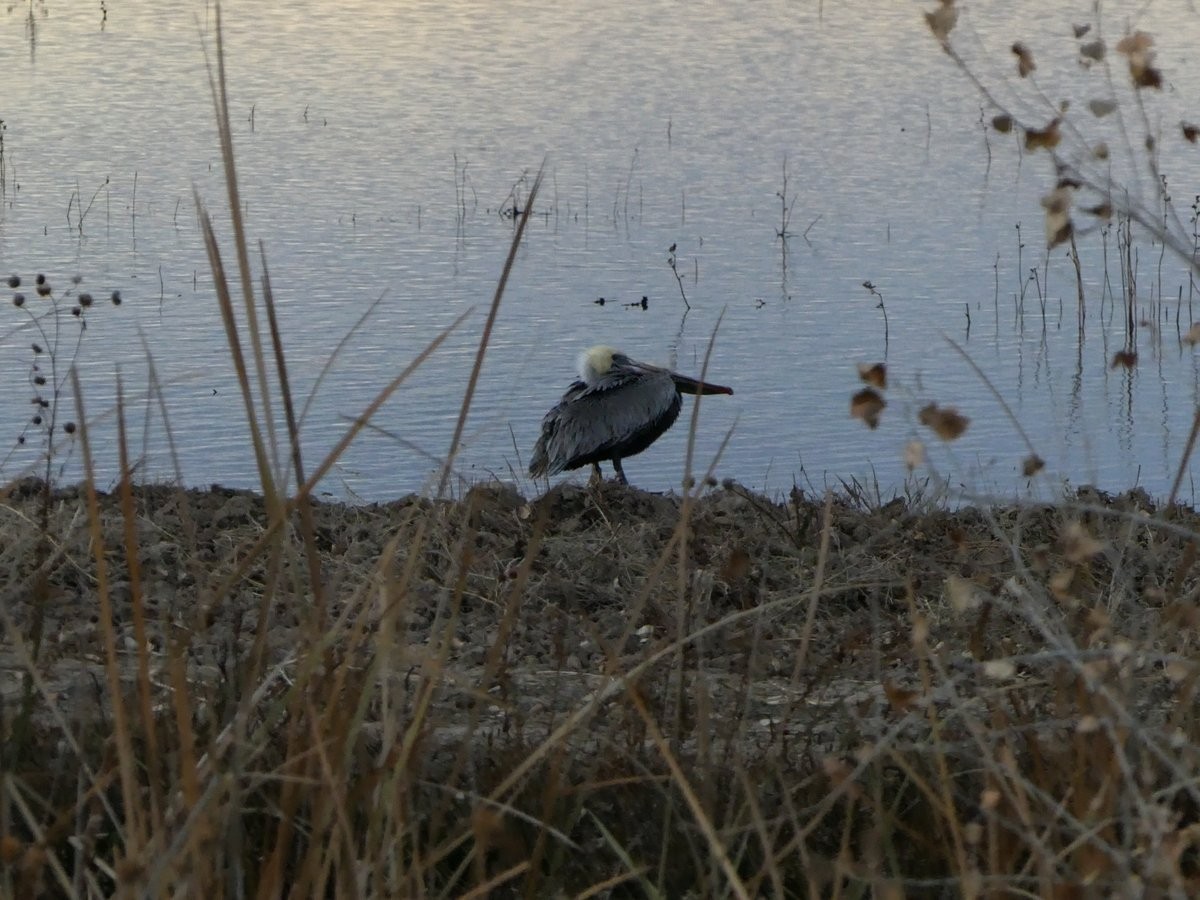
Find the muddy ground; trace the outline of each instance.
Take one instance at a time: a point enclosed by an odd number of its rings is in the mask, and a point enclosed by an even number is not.
[[[438,682],[422,735],[421,775],[432,782],[461,769],[464,744],[475,761],[470,783],[487,789],[582,709],[588,712],[555,738],[568,753],[575,783],[617,771],[661,767],[658,750],[628,692],[636,689],[683,761],[787,775],[827,792],[820,762],[886,746],[891,754],[928,753],[932,707],[938,711],[939,765],[957,757],[974,772],[979,756],[1025,732],[1065,738],[1095,724],[1097,704],[1082,698],[1100,684],[1107,716],[1140,730],[1148,745],[1186,756],[1177,735],[1195,733],[1195,641],[1200,630],[1195,563],[1200,516],[1188,509],[1159,510],[1143,492],[1111,497],[1087,489],[1056,504],[977,509],[914,508],[899,501],[874,509],[836,497],[764,498],[732,484],[709,489],[690,502],[609,483],[592,487],[563,484],[534,499],[499,484],[478,486],[455,502],[412,497],[366,507],[314,502],[311,523],[326,611],[318,632],[301,518],[293,513],[275,542],[263,498],[244,491],[136,487],[130,529],[117,495],[100,495],[101,532],[124,691],[132,697],[138,663],[129,544],[136,552],[156,710],[171,710],[170,648],[181,648],[198,722],[253,692],[275,697],[298,678],[315,642],[329,668],[343,665],[391,687],[389,703],[372,700],[356,739],[366,759],[404,730],[426,678]],[[106,723],[112,706],[107,687],[98,572],[84,492],[24,482],[0,495],[1,614],[0,677],[6,729],[19,705],[36,643],[35,743],[53,758],[69,756],[61,735]],[[1168,781],[1196,760],[1175,757],[1160,775]],[[278,566],[263,546],[283,548]]]
[[[494,711],[573,709],[606,672],[623,672],[673,640],[726,618],[730,622],[690,642],[682,668],[705,672],[715,691],[747,685],[764,721],[789,696],[810,706],[881,694],[881,682],[913,679],[913,612],[932,628],[931,641],[962,645],[977,662],[1044,651],[1050,639],[1023,615],[999,611],[1026,602],[1009,582],[1015,578],[1054,605],[1051,627],[1062,639],[1107,644],[1115,634],[1153,642],[1187,611],[1195,590],[1193,535],[1200,534],[1200,519],[1191,510],[1158,511],[1142,492],[1113,497],[1086,490],[1063,504],[983,510],[909,509],[900,500],[875,510],[832,497],[827,514],[822,500],[798,494],[780,503],[731,485],[706,492],[691,504],[684,565],[671,543],[680,521],[682,500],[612,484],[591,488],[566,484],[531,500],[502,485],[481,485],[460,501],[436,502],[416,496],[364,507],[315,502],[312,516],[331,622],[364,616],[366,629],[378,628],[380,579],[405,586],[394,598],[404,612],[398,666],[419,667],[437,647],[431,631],[461,601],[448,653],[449,670],[460,687],[475,683],[504,623],[500,665],[512,695]],[[241,576],[233,573],[267,531],[268,514],[261,496],[214,486],[210,491],[145,486],[135,489],[136,539],[152,661],[163,662],[170,638],[186,642],[191,677],[200,683],[223,678],[252,652],[268,577],[266,558],[255,559]],[[47,510],[48,558],[42,568],[48,582],[38,666],[49,692],[73,719],[73,702],[94,710],[98,686],[104,683],[96,568],[82,491],[72,488],[50,494]],[[11,487],[0,503],[0,571],[4,571],[3,612],[27,641],[35,620],[37,546],[45,497],[36,482]],[[265,649],[268,665],[292,666],[314,599],[304,580],[286,574],[271,591]],[[100,495],[109,578],[120,653],[131,665],[136,655],[123,518],[116,495]],[[8,640],[0,654],[0,682],[6,702],[15,698],[24,668],[19,652]],[[800,672],[796,666],[811,607],[812,620]],[[300,558],[304,545],[293,526],[287,542]],[[947,665],[964,666],[970,659],[947,657]]]

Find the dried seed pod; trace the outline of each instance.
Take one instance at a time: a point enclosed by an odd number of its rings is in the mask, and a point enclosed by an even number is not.
[[[850,416],[861,419],[872,429],[876,429],[879,423],[881,414],[886,406],[886,402],[880,394],[872,388],[868,387],[859,391],[852,396],[850,406]]]
[[[935,432],[940,439],[947,441],[955,440],[965,432],[969,424],[969,419],[951,407],[938,407],[935,403],[931,403],[920,410],[918,418],[921,423]]]
[[[858,373],[861,380],[869,386],[882,390],[886,390],[887,386],[887,368],[885,363],[876,363],[872,364],[862,363],[858,363]]]
[[[1018,73],[1021,78],[1025,78],[1037,68],[1031,52],[1024,44],[1018,42],[1011,45],[1011,52],[1018,57]]]

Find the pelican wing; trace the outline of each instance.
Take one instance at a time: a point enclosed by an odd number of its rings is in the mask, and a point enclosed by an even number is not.
[[[571,385],[560,401],[543,419],[542,431],[529,464],[532,475],[553,474],[603,460],[631,456],[643,450],[668,428],[678,416],[681,401],[670,373],[662,369],[646,372],[613,374],[600,385],[590,386],[578,380]]]

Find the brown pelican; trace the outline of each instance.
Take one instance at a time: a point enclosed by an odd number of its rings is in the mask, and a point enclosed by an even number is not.
[[[529,465],[530,476],[550,475],[591,464],[600,477],[600,461],[610,460],[620,483],[628,483],[620,461],[645,450],[674,423],[681,409],[681,394],[733,394],[729,387],[704,382],[653,365],[637,362],[609,346],[594,346],[579,355],[579,377],[570,386],[558,404],[547,413]]]

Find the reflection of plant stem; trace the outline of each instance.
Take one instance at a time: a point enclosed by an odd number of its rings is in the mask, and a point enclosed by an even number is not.
[[[1043,333],[1046,329],[1046,297],[1042,287],[1042,280],[1039,276],[1037,267],[1031,267],[1029,279],[1035,286],[1041,312]],[[1046,260],[1048,265],[1048,254]]]
[[[889,324],[884,299],[882,294],[870,280],[862,282],[864,288],[868,290],[871,295],[878,298],[877,309],[882,310],[885,328],[885,350],[884,355],[886,359],[888,353],[889,343]]]
[[[788,298],[788,258],[789,250],[788,243],[785,239],[780,242],[781,256],[781,300],[786,301]]]
[[[811,245],[811,241],[809,241],[808,236],[809,233],[816,224],[820,221],[824,214],[818,214],[809,224],[802,234],[805,241]]]
[[[1117,226],[1118,258],[1122,281],[1122,286],[1126,317],[1126,335],[1125,350],[1133,352],[1136,342],[1137,316],[1136,318],[1137,274],[1138,262],[1136,253],[1133,248],[1132,235],[1132,220],[1130,216],[1118,217]]]
[[[1000,255],[998,251],[996,257],[993,267],[994,271],[994,314],[995,326],[998,335],[998,305],[999,283],[999,267]]]
[[[628,174],[626,179],[624,205],[624,217],[626,224],[628,221],[629,199],[633,175],[636,167],[638,155],[638,148],[635,147],[633,153]]]
[[[1189,221],[1192,226],[1192,249],[1191,256],[1193,260],[1200,260],[1200,194],[1196,194],[1191,208],[1192,215]],[[1195,275],[1195,267],[1189,267],[1188,297],[1189,315],[1189,328],[1194,322],[1192,311],[1192,305],[1196,282]],[[0,168],[0,182],[2,182],[2,168]],[[0,135],[0,141],[2,141],[2,135]]]
[[[1024,319],[1024,303],[1027,287],[1027,281],[1022,280],[1019,289],[1019,294],[1014,297],[1015,305],[1014,313],[1023,333]],[[1023,275],[1023,253],[1024,245],[1021,234],[1021,223],[1017,222],[1015,227],[1017,236],[1018,248],[1017,270],[1019,277]]]
[[[690,311],[690,307],[683,311],[674,340],[669,347],[669,363],[672,368],[678,368],[678,351],[682,343],[687,317]]]
[[[777,238],[785,242],[790,235],[789,227],[791,215],[797,198],[793,196],[789,204],[788,199],[788,181],[787,158],[785,154],[782,165],[782,189],[776,194],[781,203],[781,219],[780,226],[777,230]]]
[[[990,146],[989,133],[989,125],[985,118],[986,107],[980,106],[980,112],[979,123],[982,130],[987,161],[984,176],[984,187],[987,187],[992,163],[992,151]],[[929,111],[927,106],[926,112],[928,117]]]
[[[1077,328],[1082,338],[1086,318],[1085,299],[1085,294],[1082,282],[1081,264],[1074,233],[1072,233],[1070,239],[1070,258],[1073,264],[1076,277],[1077,297]]]
[[[669,250],[668,262],[677,282],[681,296],[687,310],[691,308],[686,295],[683,284],[683,279],[678,270],[677,263],[677,259],[676,244],[672,244]]]
[[[629,210],[629,196],[631,189],[632,179],[636,168],[638,157],[638,148],[635,147],[632,155],[629,169],[624,184],[624,202],[623,211],[624,221],[628,226]],[[622,185],[618,184],[614,199],[612,215],[615,227],[618,219],[618,206],[622,198]]]
[[[6,177],[4,139],[4,134],[6,127],[3,119],[0,119],[0,201],[6,196]]]

